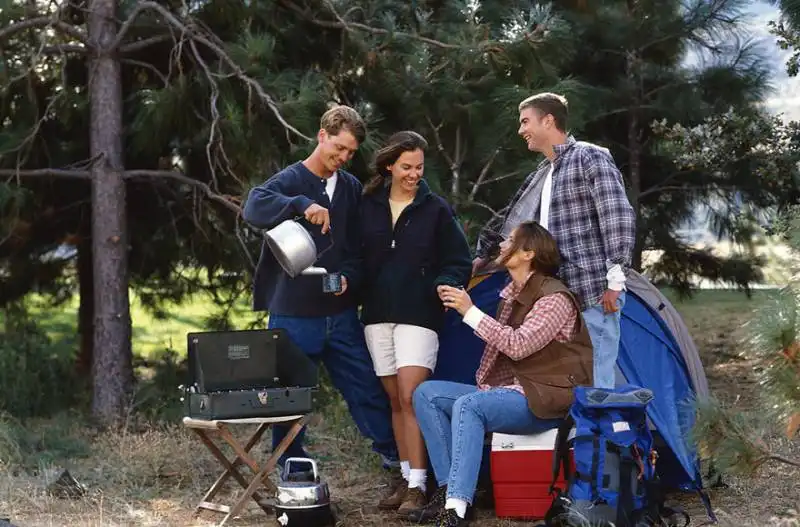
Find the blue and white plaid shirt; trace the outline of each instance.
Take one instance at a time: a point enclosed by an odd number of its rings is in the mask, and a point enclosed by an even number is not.
[[[555,156],[549,219],[549,230],[557,242],[562,259],[559,276],[580,299],[582,311],[597,304],[607,286],[607,270],[617,264],[624,270],[630,267],[635,240],[635,213],[627,198],[622,176],[608,150],[590,143],[576,141],[571,135],[566,143],[554,146]],[[502,239],[503,228],[509,214],[531,183],[545,176],[550,167],[550,161],[545,159],[526,180],[502,214],[489,222],[479,235],[477,255],[483,259],[494,252]]]

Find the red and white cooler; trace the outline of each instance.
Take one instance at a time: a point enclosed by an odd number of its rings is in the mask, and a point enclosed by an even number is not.
[[[552,467],[557,428],[539,434],[529,435],[516,435],[493,433],[490,465],[496,516],[506,518],[533,519],[543,519],[551,505],[553,498],[548,492],[552,478]],[[560,469],[556,485],[565,488],[563,473]]]

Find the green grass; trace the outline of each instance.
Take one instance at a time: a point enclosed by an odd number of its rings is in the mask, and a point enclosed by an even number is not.
[[[690,298],[682,298],[672,289],[666,288],[661,291],[667,299],[673,304],[683,317],[690,317],[700,314],[707,316],[713,314],[722,315],[738,313],[756,308],[775,294],[776,290],[765,289],[752,291],[750,298],[745,293],[734,290],[714,289],[698,290]]]
[[[135,293],[131,291],[131,313],[133,328],[133,352],[147,358],[165,349],[172,349],[184,354],[186,333],[210,330],[205,320],[219,311],[207,295],[198,295],[190,301],[176,306],[164,307],[167,314],[164,318],[156,317],[142,305]],[[773,293],[769,291],[755,291],[749,300],[744,293],[731,290],[699,290],[690,299],[681,299],[673,291],[666,289],[664,293],[687,320],[689,327],[698,326],[689,322],[719,317],[725,318],[732,314],[754,309]],[[28,307],[46,329],[56,346],[67,346],[77,349],[78,342],[77,329],[78,297],[60,306],[52,307],[43,296],[31,295],[27,301]],[[250,309],[249,299],[242,299],[236,306],[231,318],[236,328],[243,328],[257,320],[259,316]]]
[[[219,309],[208,295],[197,295],[190,301],[180,305],[168,306],[164,309],[168,314],[164,317],[158,317],[145,308],[135,293],[130,291],[133,353],[145,357],[150,357],[165,349],[174,349],[182,354],[185,350],[186,334],[192,332],[210,330],[206,319],[218,313]],[[60,306],[52,306],[44,296],[32,295],[26,300],[26,305],[46,329],[48,334],[56,345],[77,348],[79,340],[77,333],[77,317],[79,301],[77,296]],[[232,322],[236,328],[243,328],[259,319],[258,314],[251,312],[248,298],[236,304],[231,316]]]

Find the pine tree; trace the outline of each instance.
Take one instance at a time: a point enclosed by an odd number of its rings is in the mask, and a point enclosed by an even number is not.
[[[734,282],[743,286],[759,278],[759,261],[751,257],[721,258],[691,246],[676,233],[703,206],[713,213],[719,237],[736,240],[747,236],[736,208],[726,206],[738,198],[759,205],[772,202],[778,197],[745,165],[728,164],[725,172],[708,165],[694,169],[674,165],[672,154],[664,152],[652,122],[680,123],[689,128],[702,124],[706,119],[724,116],[731,107],[746,115],[757,114],[760,101],[768,94],[768,68],[758,49],[740,37],[744,20],[742,0],[705,1],[639,0],[620,1],[610,0],[575,6],[558,3],[558,10],[570,23],[576,36],[584,42],[583,52],[574,54],[567,67],[592,88],[577,104],[586,116],[582,136],[609,148],[625,177],[630,200],[637,212],[637,243],[633,266],[639,267],[643,251],[657,251],[662,254],[657,267],[647,269],[653,279],[689,291],[692,276]],[[690,52],[696,60],[686,61]]]
[[[65,243],[78,246],[82,335],[93,334],[94,414],[106,423],[121,414],[131,382],[129,283],[155,308],[166,299],[176,301],[201,288],[226,297],[214,300],[229,305],[231,296],[249,291],[249,276],[241,267],[258,252],[259,235],[244,228],[238,218],[239,203],[248,189],[312,150],[319,115],[332,103],[345,103],[359,108],[376,130],[352,167],[364,179],[371,149],[387,132],[436,121],[437,151],[456,160],[442,173],[466,174],[455,187],[460,195],[471,193],[493,165],[488,135],[478,136],[476,123],[493,121],[498,94],[516,87],[504,77],[523,75],[512,54],[534,65],[535,51],[547,43],[551,17],[541,9],[524,18],[517,15],[525,2],[496,2],[493,28],[479,18],[472,3],[424,1],[406,3],[380,0],[354,2],[345,10],[329,0],[208,1],[192,2],[91,0],[69,2],[59,6],[6,0],[0,13],[0,60],[5,81],[0,96],[3,112],[0,135],[0,176],[9,178],[0,189],[10,195],[0,198],[2,216],[0,302],[19,297],[36,287],[50,287],[67,299],[70,288],[69,266],[42,259],[42,255]],[[485,141],[479,149],[471,140],[474,135]],[[507,130],[515,130],[515,119],[508,119]],[[517,23],[509,33],[502,22]],[[426,118],[424,107],[438,109]]]
[[[373,148],[398,129],[412,129],[424,135],[430,144],[424,175],[433,188],[453,204],[473,235],[480,225],[502,208],[536,163],[517,136],[517,104],[536,90],[554,90],[577,98],[583,85],[562,70],[566,59],[579,50],[567,24],[551,7],[522,0],[489,0],[479,2],[362,0],[350,2],[348,10],[326,0],[317,12],[306,11],[310,24],[328,30],[343,62],[323,63],[321,71],[329,78],[336,100],[357,106],[369,121],[371,136],[353,166],[354,172],[364,179],[369,177],[369,162]],[[573,124],[580,126],[581,118],[577,112]],[[288,0],[282,3],[296,6],[301,3]]]
[[[241,248],[238,203],[250,182],[281,164],[299,144],[310,143],[315,129],[313,122],[325,106],[326,94],[308,61],[291,64],[293,44],[281,39],[290,24],[275,2],[174,2],[97,0],[68,2],[62,5],[6,0],[0,10],[0,108],[0,173],[4,178],[0,206],[2,214],[0,301],[17,298],[33,289],[70,283],[68,262],[43,257],[64,243],[77,246],[81,299],[81,331],[93,350],[93,414],[103,422],[114,422],[123,413],[132,384],[131,327],[128,284],[140,285],[146,299],[178,298],[197,289],[243,291],[242,252],[253,254],[252,246]],[[287,50],[276,59],[269,55],[279,46]],[[225,270],[238,272],[233,278]]]
[[[783,214],[777,227],[796,255],[793,280],[765,305],[748,325],[749,338],[744,344],[743,355],[752,361],[759,388],[759,403],[757,408],[745,412],[729,410],[715,400],[698,401],[698,417],[693,434],[698,443],[700,456],[713,459],[718,468],[741,474],[751,474],[769,462],[776,461],[800,467],[800,459],[788,458],[772,450],[766,438],[778,426],[789,440],[800,441],[800,263],[800,205]]]
[[[677,170],[705,172],[713,177],[706,183],[711,187],[724,184],[726,173],[744,166],[753,173],[753,185],[761,186],[767,201],[752,202],[737,195],[725,204],[738,212],[742,226],[738,240],[741,244],[751,244],[760,223],[770,225],[762,234],[771,234],[785,241],[793,252],[791,278],[784,287],[759,309],[747,326],[747,338],[742,344],[741,354],[753,364],[753,371],[759,386],[756,407],[744,411],[728,409],[715,398],[696,401],[698,414],[692,434],[701,457],[712,459],[717,469],[741,473],[752,473],[771,460],[800,465],[800,460],[788,459],[772,451],[767,438],[778,426],[788,438],[797,440],[800,429],[800,193],[800,123],[783,121],[781,117],[750,111],[738,112],[731,110],[707,118],[695,127],[656,121],[652,126],[662,153],[672,159]]]
[[[771,3],[777,6],[780,10],[782,16],[778,20],[770,22],[770,32],[778,38],[778,45],[784,50],[791,50],[792,54],[787,61],[786,70],[789,76],[794,77],[800,72],[800,1],[796,0],[771,0]]]
[[[677,126],[664,131],[681,165],[709,164],[723,170],[728,164],[746,162],[755,170],[763,184],[776,186],[786,194],[786,199],[772,208],[775,218],[772,231],[785,241],[794,255],[790,281],[764,305],[747,325],[748,338],[743,344],[742,354],[752,361],[759,388],[757,407],[745,411],[728,409],[716,400],[697,401],[698,416],[693,433],[701,456],[713,459],[718,468],[742,474],[751,474],[770,462],[781,462],[800,467],[800,459],[788,458],[772,449],[766,438],[778,428],[789,441],[800,441],[800,205],[798,165],[800,158],[800,124],[795,122],[786,123],[779,117],[747,117],[730,112],[725,119],[705,123],[705,127],[690,130]],[[776,2],[782,10],[783,19],[770,25],[784,48],[800,49],[797,29],[800,25],[800,4],[795,0],[781,0]],[[797,74],[798,56],[796,52],[788,61],[787,70],[792,76]]]

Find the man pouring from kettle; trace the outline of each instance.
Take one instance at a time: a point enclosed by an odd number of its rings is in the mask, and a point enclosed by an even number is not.
[[[334,385],[341,393],[361,434],[372,440],[374,450],[382,456],[385,466],[397,465],[397,452],[391,424],[391,408],[386,394],[374,371],[358,316],[356,294],[360,274],[358,218],[362,187],[358,179],[341,168],[351,159],[366,135],[366,127],[360,115],[349,106],[337,106],[322,114],[315,150],[305,160],[293,163],[251,190],[243,208],[243,219],[258,229],[270,229],[286,220],[304,217],[308,230],[318,247],[323,247],[316,264],[330,271],[341,273],[341,290],[336,293],[324,293],[319,276],[299,275],[293,278],[284,272],[265,243],[262,248],[253,283],[253,310],[269,312],[269,328],[283,328],[298,347],[317,363],[324,363]],[[302,432],[289,447],[279,462],[280,467],[288,457],[307,457],[302,446]],[[275,426],[273,434],[274,449],[286,434],[287,428]]]

